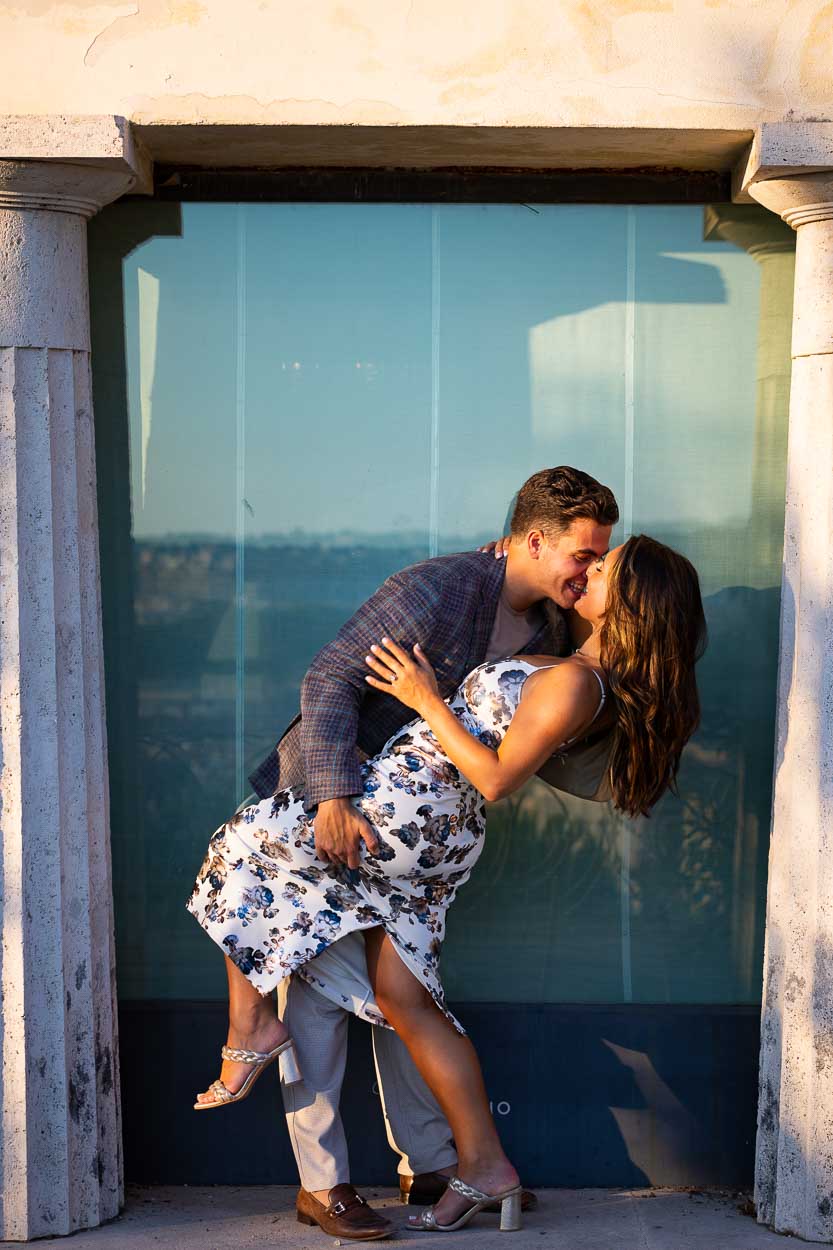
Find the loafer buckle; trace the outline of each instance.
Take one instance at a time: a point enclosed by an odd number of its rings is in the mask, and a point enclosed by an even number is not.
[[[329,1208],[329,1213],[336,1216],[340,1216],[359,1205],[366,1205],[365,1199],[360,1195],[356,1194],[354,1198],[348,1203],[340,1200]]]

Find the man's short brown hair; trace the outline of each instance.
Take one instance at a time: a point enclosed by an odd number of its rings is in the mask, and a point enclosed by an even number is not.
[[[619,509],[612,491],[588,474],[569,466],[560,466],[535,472],[523,485],[518,494],[511,520],[512,537],[519,537],[539,528],[547,537],[555,537],[564,533],[576,519],[588,519],[605,526],[615,524],[619,518]]]

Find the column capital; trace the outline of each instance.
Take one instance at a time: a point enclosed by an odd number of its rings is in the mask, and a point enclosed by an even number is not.
[[[34,210],[69,213],[89,218],[110,202],[131,191],[143,192],[152,190],[152,165],[126,120],[116,117],[42,117],[0,116],[0,210]]]
[[[89,351],[89,328],[86,261],[86,220],[126,192],[147,190],[152,183],[150,164],[124,118],[0,117],[0,266],[5,280],[0,285],[0,347],[40,347]]]
[[[830,169],[757,180],[748,186],[748,192],[757,202],[778,215],[791,227],[796,230],[809,223],[833,220],[833,164]]]
[[[756,129],[752,143],[735,168],[733,175],[733,200],[738,204],[755,201],[778,215],[793,229],[814,222],[833,219],[833,122],[764,124]]]

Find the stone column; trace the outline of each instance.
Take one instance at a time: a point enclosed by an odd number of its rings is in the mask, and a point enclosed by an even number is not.
[[[123,1199],[107,775],[94,448],[90,385],[86,218],[137,182],[128,161],[108,151],[103,162],[0,159],[0,753],[1,1041],[3,1066],[0,1155],[3,1197],[0,1238],[21,1240],[76,1231],[117,1215]]]
[[[755,1190],[759,1221],[812,1241],[833,1242],[833,654],[833,174],[832,170],[754,180],[747,189],[756,200],[781,216],[797,233],[779,672],[778,714],[764,974],[759,1112]]]

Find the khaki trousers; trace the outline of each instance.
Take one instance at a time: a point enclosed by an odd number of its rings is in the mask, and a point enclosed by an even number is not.
[[[347,1143],[339,1106],[347,1055],[348,1009],[355,1000],[372,1001],[361,933],[348,934],[306,966],[320,988],[314,988],[298,974],[284,980],[278,991],[279,1012],[293,1039],[302,1079],[281,1085],[290,1138],[303,1188],[309,1191],[328,1190],[351,1179]],[[372,1026],[374,1061],[389,1145],[400,1155],[398,1173],[408,1175],[454,1166],[458,1159],[448,1123],[396,1032],[380,1026]]]

